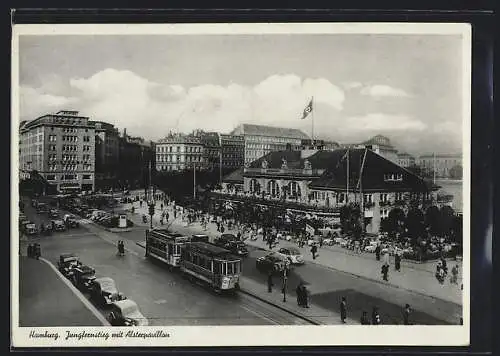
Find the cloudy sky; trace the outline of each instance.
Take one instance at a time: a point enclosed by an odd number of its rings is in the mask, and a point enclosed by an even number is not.
[[[379,133],[388,136],[399,150],[417,154],[429,152],[460,152],[462,147],[462,52],[460,36],[451,35],[366,35],[350,34],[274,35],[112,35],[21,36],[19,42],[20,107],[21,119],[31,120],[43,114],[64,109],[78,110],[93,119],[111,122],[131,134],[155,140],[164,136],[170,131],[188,132],[195,128],[228,132],[241,123],[255,123],[298,128],[311,135],[311,117],[300,121],[303,109],[314,96],[314,136],[344,142],[359,142]]]

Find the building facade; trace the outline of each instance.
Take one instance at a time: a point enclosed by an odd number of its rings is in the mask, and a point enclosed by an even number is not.
[[[405,168],[415,166],[416,162],[416,161],[415,157],[407,153],[398,153],[397,156],[397,164]]]
[[[95,190],[95,129],[87,117],[79,115],[79,111],[70,111],[66,110],[51,114],[46,114],[34,120],[24,123],[20,128],[19,168],[26,175],[33,171],[37,171],[49,184],[55,185],[58,192],[91,191]]]
[[[245,143],[244,136],[240,135],[223,134],[219,134],[221,149],[222,157],[221,157],[223,169],[236,169],[244,166],[245,162]]]
[[[155,148],[154,143],[150,141],[146,141],[141,137],[134,137],[127,135],[125,128],[123,134],[119,141],[119,176],[116,188],[124,187],[135,188],[143,187],[149,185],[149,173],[151,169],[151,175],[154,175],[155,164]]]
[[[417,163],[424,172],[435,172],[437,178],[447,178],[452,176],[451,171],[455,168],[461,169],[463,165],[462,164],[462,154],[430,154],[420,156]]]
[[[305,133],[297,129],[283,128],[270,126],[247,124],[241,124],[232,131],[230,135],[242,135],[244,138],[245,151],[244,156],[245,164],[248,164],[265,155],[271,152],[286,150],[288,145],[294,149],[299,149],[303,139],[310,139]]]
[[[207,165],[205,161],[203,145],[200,138],[196,136],[173,134],[163,139],[159,140],[156,144],[156,171],[181,171],[194,168],[199,169],[206,169]]]
[[[381,220],[386,218],[393,207],[407,208],[411,203],[421,207],[431,204],[438,187],[432,185],[405,169],[368,149],[341,149],[326,151],[309,149],[300,151],[282,151],[270,153],[246,166],[241,175],[243,179],[238,181],[239,173],[225,177],[223,187],[224,193],[228,194],[258,197],[267,201],[276,201],[320,209],[324,208],[335,210],[348,203],[357,203],[362,207],[366,232],[371,233],[379,233]],[[242,183],[242,189],[236,187]]]
[[[95,130],[95,180],[96,188],[103,188],[115,184],[119,178],[120,164],[120,139],[119,130],[111,124],[100,121],[91,121],[90,124],[94,126]]]
[[[200,132],[195,135],[200,137],[200,141],[203,147],[202,151],[203,153],[203,160],[205,163],[205,168],[209,170],[215,170],[220,168],[221,162],[221,148],[219,136],[218,132]]]

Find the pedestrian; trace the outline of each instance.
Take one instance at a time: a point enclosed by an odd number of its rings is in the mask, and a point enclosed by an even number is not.
[[[143,203],[141,199],[139,202],[140,208],[142,208],[142,203]]]
[[[272,273],[270,271],[268,274],[267,282],[268,292],[271,293],[272,291],[273,281],[272,277]]]
[[[395,270],[399,272],[400,272],[401,266],[401,256],[399,252],[395,254]]]
[[[298,285],[296,289],[296,293],[297,301],[298,306],[303,307],[304,305],[303,301],[302,280]]]
[[[35,256],[37,260],[41,257],[41,248],[40,244],[36,243],[35,246]]]
[[[442,269],[443,269],[445,275],[446,275],[448,270],[447,269],[447,263],[445,258],[443,257],[445,256],[441,256]]]
[[[452,267],[450,281],[453,284],[458,284],[458,273],[459,273],[458,269],[458,265],[457,264]]]
[[[165,214],[166,221],[168,222],[169,218],[169,214],[167,211]]]
[[[163,210],[164,205],[163,204],[162,202],[160,205],[161,210]]]
[[[30,259],[31,258],[33,257],[33,246],[32,244],[28,244],[27,251],[27,255]]]
[[[221,225],[220,232],[223,233],[224,233],[225,230],[224,225]]]
[[[238,241],[241,241],[241,237],[242,235],[240,231],[238,231],[237,236]]]
[[[380,325],[381,323],[380,315],[378,309],[378,307],[373,307],[372,314],[372,325]]]
[[[160,219],[160,223],[163,227],[164,224],[163,215]]]
[[[311,248],[311,252],[312,254],[313,260],[315,260],[317,256],[316,257],[317,249],[317,245],[314,243]]]
[[[406,304],[405,307],[403,314],[403,319],[404,325],[410,325],[410,321],[409,321],[411,310],[410,305],[408,304]]]
[[[346,324],[347,312],[347,305],[346,298],[344,295],[341,300],[340,307],[341,315],[341,319],[342,323]]]
[[[380,258],[381,248],[379,244],[378,243],[375,249],[376,259],[378,261],[380,261]]]
[[[366,311],[363,311],[362,314],[362,316],[360,320],[361,325],[370,325],[370,320],[369,322],[368,316]]]
[[[305,285],[302,285],[301,291],[302,290],[303,303],[305,308],[309,308],[309,292]]]
[[[384,281],[388,281],[388,276],[389,266],[385,264],[383,264],[381,270],[382,276],[383,274],[383,279]]]

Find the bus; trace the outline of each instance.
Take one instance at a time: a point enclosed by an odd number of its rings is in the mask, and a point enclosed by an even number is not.
[[[166,263],[171,268],[178,268],[181,257],[181,248],[190,240],[189,237],[176,233],[171,232],[166,229],[153,229],[146,231],[146,257],[150,257]]]
[[[181,251],[180,271],[190,279],[200,281],[206,284],[217,292],[228,291],[234,291],[239,289],[239,281],[242,268],[241,259],[232,255],[229,251],[209,243],[203,242],[191,242],[184,245]]]

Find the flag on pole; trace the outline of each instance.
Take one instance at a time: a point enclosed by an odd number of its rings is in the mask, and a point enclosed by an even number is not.
[[[301,119],[304,119],[312,112],[313,108],[313,100],[312,97],[309,103],[303,111],[303,115],[302,115]]]

